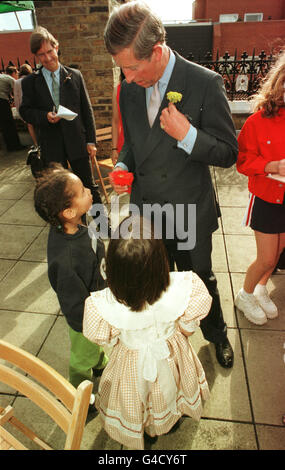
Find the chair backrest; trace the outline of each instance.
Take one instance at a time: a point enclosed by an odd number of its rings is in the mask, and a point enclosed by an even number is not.
[[[0,381],[8,385],[26,396],[48,414],[66,434],[65,450],[72,450],[79,449],[81,442],[93,385],[91,381],[84,381],[76,389],[60,374],[51,367],[38,358],[18,347],[17,347],[0,339],[0,358],[10,363],[6,364],[0,363]],[[29,375],[27,376],[11,367],[11,364],[15,365]],[[12,417],[9,422],[17,427],[18,420]],[[2,423],[0,414],[0,434],[1,436]],[[45,446],[43,444],[43,448],[50,448]],[[6,408],[6,416],[8,412]],[[33,431],[30,432],[34,435]]]
[[[109,195],[108,194],[107,189],[113,187],[107,183],[105,185],[105,181],[109,181],[109,176],[103,176],[101,172],[100,167],[104,168],[109,171],[113,170],[114,166],[111,158],[107,158],[99,159],[95,156],[91,160],[92,165],[92,169],[94,177],[96,183],[100,183],[107,203],[110,203]],[[100,129],[96,129],[96,142],[107,141],[112,141],[112,127],[110,126]],[[94,167],[96,167],[96,175],[94,175]]]
[[[96,140],[97,142],[107,140],[111,140],[112,138],[112,127],[110,126],[108,127],[107,127],[99,129],[96,130]]]

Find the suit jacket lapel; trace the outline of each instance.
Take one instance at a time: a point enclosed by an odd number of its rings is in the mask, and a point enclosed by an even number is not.
[[[140,161],[137,163],[140,165],[148,158],[154,149],[164,137],[164,131],[160,127],[160,115],[163,109],[168,106],[167,93],[170,91],[175,91],[180,93],[184,96],[185,90],[185,70],[183,60],[176,52],[176,61],[164,96],[159,109],[158,113],[151,129],[150,129],[148,121],[146,106],[145,94],[145,90],[142,88],[144,100],[144,108],[145,112],[142,114],[141,118],[144,122],[137,124],[141,124],[148,130],[147,137],[143,143],[143,150]],[[142,109],[142,103],[139,101],[137,101],[137,105],[141,107],[136,109]],[[183,112],[183,96],[182,101],[179,110]]]
[[[67,70],[63,65],[60,65],[60,104],[61,104],[65,106],[68,101],[68,89],[69,89],[68,85],[68,81],[72,79],[72,73]]]
[[[133,136],[131,136],[131,140],[135,140],[135,147],[141,149],[141,152],[137,152],[137,164],[140,164],[140,160],[144,157],[146,141],[148,140],[150,132],[150,128],[147,115],[146,103],[145,92],[145,88],[135,85],[133,85],[130,93],[128,97],[128,103],[126,106],[126,113],[129,109],[128,115],[128,119],[130,119],[130,122],[135,123],[135,129],[139,131]]]
[[[47,100],[48,102],[48,106],[52,111],[54,104],[53,99],[41,69],[39,69],[37,73],[37,83],[38,91],[40,96],[44,97],[45,101]],[[65,92],[67,88],[68,87],[64,86],[66,79],[66,77],[71,77],[71,74],[66,70],[64,66],[60,65],[60,104],[65,103],[65,99],[66,97]]]
[[[38,97],[39,95],[44,102],[48,109],[49,107],[50,111],[52,111],[54,104],[52,97],[45,79],[42,73],[41,67],[36,73],[36,82],[35,84],[37,89]]]

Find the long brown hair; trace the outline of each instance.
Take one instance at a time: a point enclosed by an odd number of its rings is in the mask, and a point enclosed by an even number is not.
[[[270,70],[264,80],[257,94],[253,98],[252,102],[254,111],[262,110],[264,115],[267,117],[272,117],[276,115],[281,107],[284,107],[284,96],[285,88],[284,90],[285,76],[285,51],[283,51],[280,56]]]
[[[168,257],[162,240],[154,238],[152,230],[148,238],[145,238],[144,227],[147,222],[141,218],[134,222],[138,228],[138,232],[134,236],[134,229],[133,225],[129,237],[117,238],[112,237],[108,247],[106,259],[106,268],[107,284],[118,302],[122,303],[134,311],[141,311],[149,304],[151,305],[159,299],[163,291],[167,289],[170,281]],[[120,225],[117,233],[121,234],[121,229],[123,221]]]

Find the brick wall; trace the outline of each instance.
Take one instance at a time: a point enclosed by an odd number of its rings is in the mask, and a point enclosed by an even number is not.
[[[103,34],[104,28],[109,16],[109,0],[78,0],[74,1],[66,0],[44,1],[34,1],[38,24],[48,29],[56,38],[59,42],[60,60],[65,65],[75,64],[82,73],[87,86],[94,113],[97,128],[111,125],[112,107],[113,73],[113,65],[111,57],[107,52],[104,45]],[[109,150],[109,144],[104,144],[103,148],[99,147],[99,155]]]

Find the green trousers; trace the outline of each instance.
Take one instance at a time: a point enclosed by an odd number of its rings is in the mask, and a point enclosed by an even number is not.
[[[85,380],[91,380],[93,375],[93,369],[102,369],[106,366],[108,359],[102,347],[88,340],[82,333],[74,331],[73,329],[69,327],[69,333],[71,345],[69,368],[69,381],[76,389],[80,383]]]

